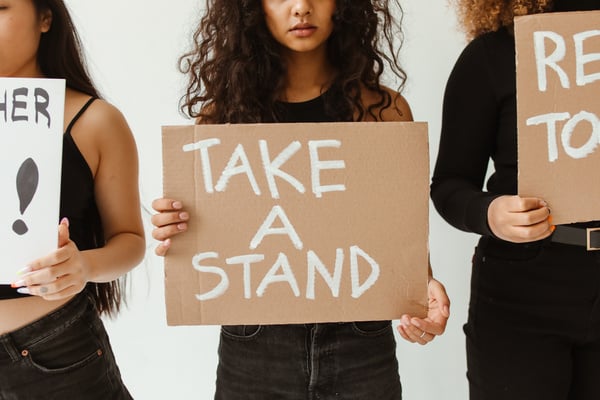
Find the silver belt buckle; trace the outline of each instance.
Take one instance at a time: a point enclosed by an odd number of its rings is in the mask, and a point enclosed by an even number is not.
[[[586,228],[587,251],[595,251],[600,250],[600,247],[591,247],[590,242],[590,236],[591,232],[598,231],[600,231],[600,227],[595,227],[597,228]]]

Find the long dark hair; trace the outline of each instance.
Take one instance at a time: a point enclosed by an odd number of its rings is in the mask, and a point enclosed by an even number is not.
[[[188,74],[189,82],[181,106],[182,111],[190,116],[212,123],[249,123],[277,121],[277,101],[284,88],[285,65],[280,53],[280,44],[273,39],[266,25],[260,0],[209,0],[206,12],[193,36],[193,49],[183,55],[179,64],[181,72]],[[397,0],[338,0],[334,17],[334,30],[328,41],[328,60],[336,70],[335,80],[324,94],[326,113],[337,121],[362,120],[367,114],[376,119],[380,119],[382,111],[392,104],[392,96],[380,83],[385,64],[390,67],[389,71],[400,79],[399,92],[407,76],[398,64],[398,54],[402,41],[400,25],[402,10]],[[371,91],[377,95],[378,101],[367,105],[363,103],[361,93],[365,90]],[[394,19],[392,14],[395,10],[400,16],[399,20]]]
[[[38,60],[42,73],[49,78],[58,78],[66,80],[66,86],[94,97],[100,97],[98,91],[95,87],[86,68],[80,40],[69,13],[62,0],[32,0],[38,13],[50,10],[52,14],[52,23],[48,32],[42,34],[38,50]],[[118,280],[107,283],[88,283],[86,290],[94,300],[96,308],[99,313],[116,314],[121,306],[124,282]],[[97,217],[97,226],[88,228],[94,230],[94,240],[99,247],[104,245],[104,239],[99,216]]]

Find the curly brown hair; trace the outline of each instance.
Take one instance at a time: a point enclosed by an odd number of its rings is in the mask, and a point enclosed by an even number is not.
[[[181,56],[179,64],[180,70],[189,77],[186,93],[182,100],[181,109],[187,115],[211,123],[253,123],[278,121],[277,104],[284,89],[285,65],[280,52],[281,46],[271,35],[266,25],[261,0],[208,0],[206,12],[193,36],[193,49]],[[338,0],[333,18],[334,30],[327,43],[328,60],[337,72],[334,81],[323,95],[327,114],[337,121],[362,120],[366,114],[381,117],[381,111],[392,105],[392,97],[379,82],[386,66],[400,80],[399,91],[407,77],[398,62],[398,54],[403,38],[400,26],[402,10],[398,0]],[[380,101],[364,106],[361,96],[361,90],[368,90],[376,94]],[[393,14],[401,16],[395,19]]]
[[[469,39],[474,38],[484,33],[497,30],[502,27],[508,27],[512,25],[515,16],[547,12],[552,10],[553,0],[450,0],[457,6],[459,20]]]

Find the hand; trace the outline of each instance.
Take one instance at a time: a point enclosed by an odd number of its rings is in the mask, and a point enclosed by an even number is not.
[[[189,219],[189,213],[182,210],[183,206],[180,201],[164,198],[154,199],[152,205],[153,209],[159,213],[151,216],[151,221],[155,228],[152,233],[154,239],[161,241],[155,249],[155,253],[160,256],[165,256],[171,244],[170,238],[175,235],[187,230],[187,222]]]
[[[34,261],[18,273],[22,278],[10,285],[17,288],[20,293],[29,294],[39,296],[47,300],[59,300],[71,297],[83,290],[88,282],[89,266],[74,242],[69,239],[69,224],[67,219],[63,218],[58,227],[58,249],[48,255]]]
[[[428,284],[428,313],[426,319],[416,318],[412,318],[408,315],[403,315],[400,320],[400,324],[397,328],[400,335],[407,341],[424,345],[430,342],[437,336],[443,334],[449,317],[449,312],[450,302],[444,287],[439,281],[431,278]]]
[[[537,198],[522,198],[518,196],[509,196],[505,195],[494,199],[490,204],[488,210],[488,223],[491,230],[495,236],[501,239],[512,242],[519,243],[529,242],[543,239],[547,237],[553,232],[555,228],[552,224],[552,220],[549,208],[544,200]]]

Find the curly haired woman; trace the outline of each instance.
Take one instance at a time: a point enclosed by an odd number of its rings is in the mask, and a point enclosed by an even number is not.
[[[600,226],[599,221],[568,226],[553,226],[548,206],[542,198],[517,196],[517,136],[515,46],[512,25],[514,16],[546,12],[600,9],[600,0],[513,0],[455,0],[466,34],[472,39],[457,61],[448,81],[445,94],[440,147],[431,187],[431,196],[438,212],[456,228],[481,235],[473,259],[470,306],[466,326],[468,375],[471,400],[581,400],[600,399],[600,259],[596,253],[586,251],[585,243],[565,243],[563,231],[586,233],[584,228]],[[495,169],[487,181],[487,192],[483,188],[490,158]]]
[[[380,82],[385,65],[403,81],[404,74],[397,64],[396,26],[392,17],[392,7],[400,8],[395,0],[211,0],[194,38],[195,48],[184,56],[182,65],[190,80],[184,105],[186,112],[203,123],[306,122],[359,121],[410,121],[412,117],[409,106],[400,94],[383,86]],[[226,326],[222,327],[215,399],[267,400],[272,399],[401,399],[401,389],[395,352],[396,346],[390,321],[369,322],[255,326]],[[442,285],[433,278],[429,282],[430,310],[427,319],[404,317],[398,332],[407,340],[425,344],[444,331],[448,314],[448,300]],[[188,214],[183,212],[181,203],[170,199],[157,199],[152,206],[161,213],[154,216],[154,238],[163,241],[157,248],[157,253],[163,256],[169,247],[170,237],[186,230]]]

